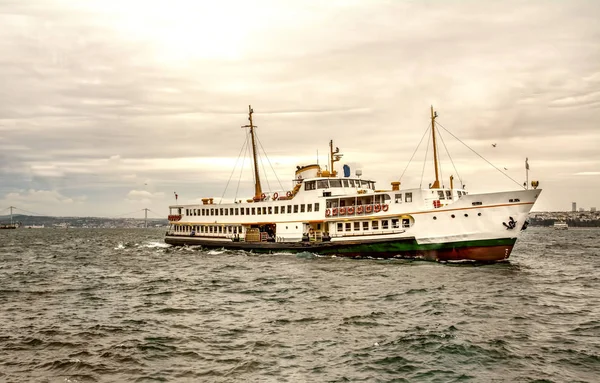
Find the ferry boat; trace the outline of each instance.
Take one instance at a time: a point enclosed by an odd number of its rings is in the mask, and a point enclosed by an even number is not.
[[[555,221],[553,225],[553,228],[557,230],[567,230],[568,228],[568,224],[564,221]]]
[[[329,143],[328,170],[317,164],[296,167],[294,185],[290,190],[264,191],[259,176],[253,120],[253,109],[249,108],[249,131],[253,157],[255,188],[253,197],[246,200],[216,203],[212,197],[203,198],[201,204],[178,204],[169,206],[169,225],[164,242],[175,246],[198,245],[204,248],[242,250],[259,253],[302,252],[349,257],[393,258],[416,258],[438,261],[471,261],[490,262],[503,261],[509,258],[520,231],[526,229],[528,214],[541,192],[538,181],[532,181],[532,190],[526,186],[521,190],[475,194],[471,194],[461,186],[455,186],[451,175],[449,187],[444,187],[440,181],[436,141],[436,113],[431,106],[431,127],[435,180],[428,188],[402,189],[398,181],[392,182],[389,188],[384,190],[376,188],[374,180],[350,175],[346,167],[342,176],[333,167],[343,157],[338,148]]]

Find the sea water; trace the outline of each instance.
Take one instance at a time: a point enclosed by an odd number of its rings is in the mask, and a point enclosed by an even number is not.
[[[163,229],[25,229],[0,231],[0,382],[119,382],[123,381],[224,382],[442,382],[600,382],[600,229],[570,229],[566,231],[530,227],[517,243],[509,262],[494,265],[444,264],[424,261],[353,259],[317,256],[311,253],[260,255],[245,252],[207,251],[195,247],[174,248],[162,243]]]

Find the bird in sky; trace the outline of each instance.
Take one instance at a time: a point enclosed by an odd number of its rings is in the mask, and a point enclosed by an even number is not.
[[[494,143],[492,145],[493,147],[497,147],[495,146],[498,144]]]

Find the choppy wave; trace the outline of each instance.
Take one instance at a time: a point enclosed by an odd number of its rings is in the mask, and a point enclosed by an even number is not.
[[[13,382],[213,381],[220,382],[333,382],[382,381],[413,382],[597,382],[600,375],[600,273],[599,230],[570,230],[558,233],[547,229],[530,228],[518,243],[508,263],[493,265],[445,265],[422,261],[392,260],[351,260],[308,253],[259,255],[237,251],[205,251],[199,247],[174,248],[162,243],[163,230],[69,230],[3,231],[0,239],[0,381]]]

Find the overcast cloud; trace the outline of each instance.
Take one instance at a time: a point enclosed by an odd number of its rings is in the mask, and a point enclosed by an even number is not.
[[[176,190],[182,203],[196,203],[203,197],[221,197],[237,163],[224,198],[248,198],[254,193],[248,159],[241,174],[238,156],[246,138],[240,126],[247,123],[247,107],[252,103],[261,143],[270,159],[265,165],[272,190],[280,189],[270,164],[287,190],[296,165],[316,162],[325,163],[328,141],[333,138],[347,162],[384,188],[400,177],[426,129],[432,103],[440,115],[438,122],[520,184],[525,181],[524,158],[529,157],[530,179],[539,180],[544,191],[534,210],[568,210],[574,200],[582,207],[598,206],[597,198],[600,187],[600,1],[373,1],[213,1],[0,0],[0,215],[10,206],[50,215],[115,216],[145,208],[166,216]],[[519,187],[442,130],[441,134],[461,178],[471,192],[506,190]],[[404,189],[434,181],[431,159],[426,162],[425,178],[421,180],[425,140],[401,181]],[[442,148],[443,178],[457,174]]]

